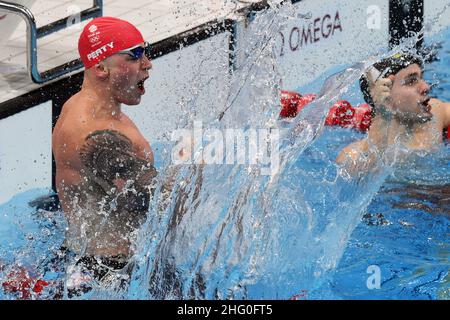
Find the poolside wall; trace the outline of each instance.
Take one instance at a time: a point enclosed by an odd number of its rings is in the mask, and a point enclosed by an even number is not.
[[[220,98],[218,94],[226,89],[224,80],[243,58],[234,54],[239,51],[240,39],[251,23],[253,14],[264,14],[265,1],[255,5],[253,12],[239,12],[237,19],[213,22],[154,44],[153,71],[140,106],[124,108],[150,142],[162,139],[164,133],[176,127],[175,117],[190,103],[195,103],[199,110],[208,110],[210,99]],[[358,8],[353,0],[330,0],[324,1],[304,0],[292,2],[299,14],[307,14],[310,18],[292,19],[286,27],[281,29],[276,40],[276,53],[283,76],[283,89],[293,90],[338,65],[355,62],[368,57],[379,49],[388,46],[394,38],[403,36],[392,32],[393,19],[410,19],[413,15],[409,12],[389,13],[398,1],[378,0],[368,0],[358,1]],[[82,80],[82,72],[0,104],[0,204],[5,202],[14,195],[30,189],[54,187],[54,165],[51,152],[51,130],[57,119],[63,103],[73,94],[78,91]],[[421,5],[425,8],[425,23],[444,7],[439,0],[411,0],[411,5],[417,16],[423,19],[423,12],[416,12]],[[433,31],[437,32],[450,23],[447,12],[434,27]]]

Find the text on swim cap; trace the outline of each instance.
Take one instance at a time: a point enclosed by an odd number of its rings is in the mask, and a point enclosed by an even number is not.
[[[111,42],[104,45],[96,50],[92,52],[87,55],[88,60],[91,61],[91,60],[96,58],[102,54],[102,53],[107,52],[108,49],[112,49],[114,46],[113,42]]]

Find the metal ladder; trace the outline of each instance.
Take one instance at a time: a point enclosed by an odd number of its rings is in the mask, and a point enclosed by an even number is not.
[[[61,30],[67,28],[68,21],[74,17],[69,16],[46,25],[39,28],[36,27],[34,16],[28,8],[24,6],[4,1],[0,1],[0,10],[19,15],[25,22],[27,27],[27,69],[31,79],[33,82],[41,84],[49,81],[83,67],[83,65],[80,59],[76,59],[59,66],[43,72],[39,72],[37,66],[37,39]],[[93,0],[93,6],[80,12],[80,22],[92,18],[98,17],[103,15],[103,0]]]

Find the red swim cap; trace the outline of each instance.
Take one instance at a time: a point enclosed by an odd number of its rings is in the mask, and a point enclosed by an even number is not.
[[[118,52],[132,47],[144,42],[143,36],[137,28],[127,21],[112,17],[100,17],[94,19],[85,26],[80,36],[78,44],[78,49],[82,62],[87,70],[99,62]]]

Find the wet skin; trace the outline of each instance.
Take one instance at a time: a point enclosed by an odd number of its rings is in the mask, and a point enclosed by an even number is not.
[[[121,111],[121,104],[136,105],[140,103],[141,97],[144,93],[143,83],[148,77],[151,63],[144,55],[139,59],[134,59],[126,54],[117,54],[86,71],[82,89],[65,103],[53,132],[52,146],[56,162],[56,180],[57,190],[69,227],[66,238],[66,246],[79,254],[107,257],[116,256],[128,257],[131,253],[131,244],[136,230],[145,220],[152,189],[152,182],[156,174],[152,149],[135,124]]]
[[[419,65],[413,64],[401,70],[396,75],[389,76],[390,84],[387,88],[389,97],[384,106],[376,106],[386,109],[388,116],[377,113],[373,120],[366,138],[349,145],[338,155],[337,162],[345,165],[350,173],[355,173],[369,170],[379,157],[384,157],[387,149],[395,145],[402,146],[406,150],[432,150],[440,145],[443,141],[443,132],[450,124],[450,103],[446,103],[436,99],[432,99],[428,96],[429,86],[423,79],[423,73]],[[403,157],[396,157],[396,160],[407,159]]]

